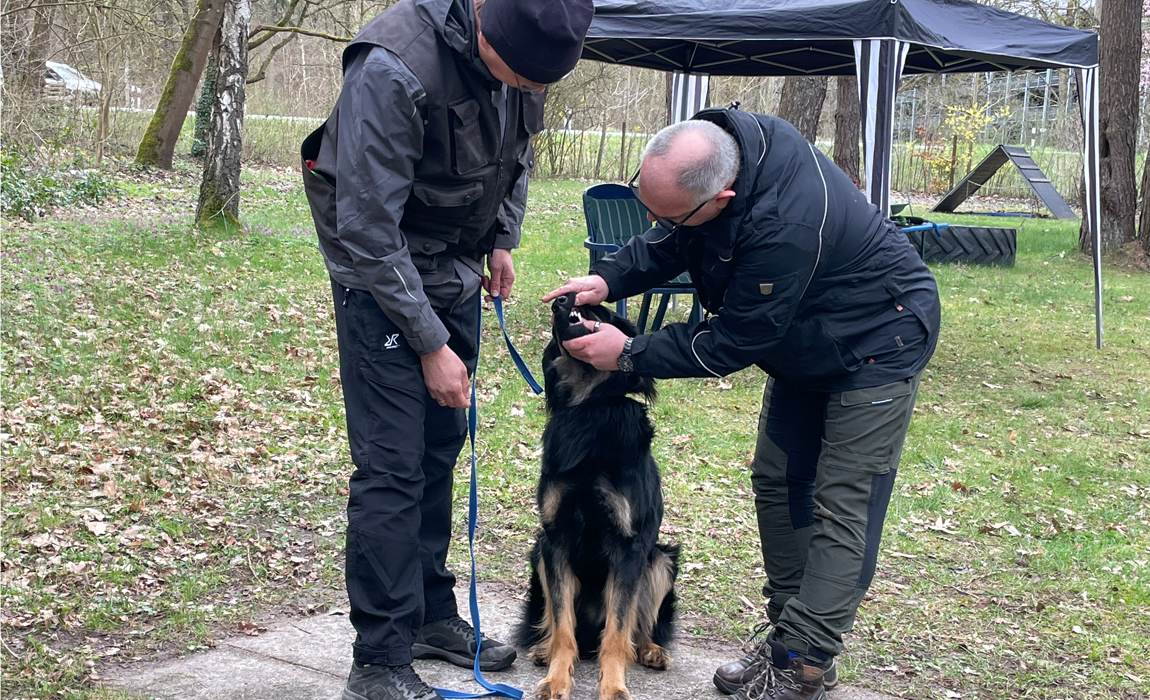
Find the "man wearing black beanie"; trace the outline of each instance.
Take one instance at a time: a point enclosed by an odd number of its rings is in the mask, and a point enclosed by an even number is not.
[[[451,526],[452,472],[465,439],[470,374],[476,367],[480,287],[506,299],[515,280],[510,251],[518,245],[533,157],[529,139],[542,129],[544,90],[575,68],[593,12],[592,0],[401,0],[364,26],[343,54],[344,87],[330,118],[301,145],[304,184],[332,285],[350,450],[355,469],[350,479],[346,549],[346,582],[356,639],[344,700],[440,699],[411,668],[412,658],[439,658],[470,668],[476,651],[475,631],[458,614],[453,590],[455,578],[445,567]],[[513,647],[483,638],[479,656],[483,671],[504,669],[516,659]]]

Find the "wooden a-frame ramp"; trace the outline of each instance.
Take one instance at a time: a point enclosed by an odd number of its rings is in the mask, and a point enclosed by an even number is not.
[[[1077,219],[1078,217],[1024,148],[1012,146],[999,145],[954,187],[931,211],[953,213],[958,206],[990,180],[999,169],[1009,161],[1015,165],[1035,194],[1045,205],[1056,219]]]

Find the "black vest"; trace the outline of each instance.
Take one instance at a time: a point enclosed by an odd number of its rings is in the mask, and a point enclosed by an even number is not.
[[[495,222],[501,205],[525,170],[533,166],[529,144],[532,135],[542,130],[544,95],[526,94],[509,87],[505,123],[501,129],[499,113],[492,100],[492,92],[503,85],[484,76],[475,66],[471,57],[462,55],[447,44],[432,25],[418,13],[412,0],[402,0],[365,24],[343,53],[345,69],[359,52],[379,46],[397,55],[416,76],[426,93],[415,100],[424,124],[423,156],[415,167],[414,180],[400,225],[413,256],[478,256],[491,251],[496,233]]]

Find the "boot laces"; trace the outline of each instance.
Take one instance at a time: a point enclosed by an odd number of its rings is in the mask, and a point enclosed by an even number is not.
[[[743,660],[749,665],[759,662],[770,657],[770,653],[768,641],[772,623],[768,622],[764,622],[756,626],[747,641],[747,647],[749,650]]]
[[[408,664],[387,667],[393,677],[396,686],[401,689],[405,696],[411,700],[424,700],[435,697],[435,691],[422,680],[412,666]]]
[[[739,692],[736,700],[764,700],[775,696],[777,692],[789,689],[798,690],[800,687],[786,670],[777,669],[768,659],[758,674],[745,686]]]

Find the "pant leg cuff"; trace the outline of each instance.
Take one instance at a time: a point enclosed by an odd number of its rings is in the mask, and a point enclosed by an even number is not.
[[[358,645],[353,645],[353,657],[355,661],[361,664],[383,665],[387,666],[410,665],[413,660],[412,650],[410,646],[404,648],[398,647],[382,650],[362,647]]]
[[[434,622],[459,616],[458,607],[453,595],[451,600],[438,603],[433,603],[429,601],[425,601],[425,611],[423,624],[426,625]]]

